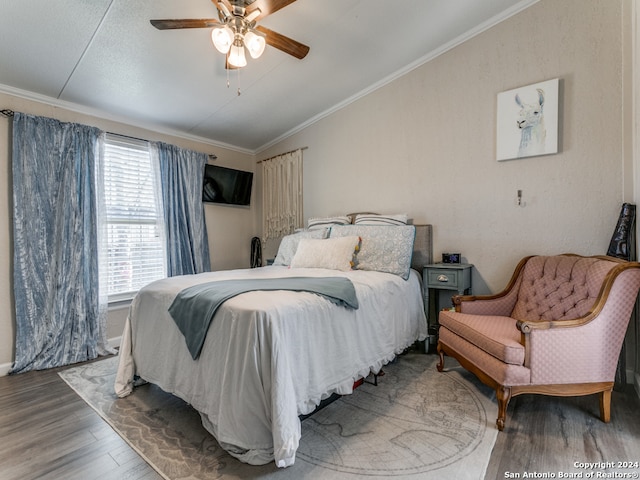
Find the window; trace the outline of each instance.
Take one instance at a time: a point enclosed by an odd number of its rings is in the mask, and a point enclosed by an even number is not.
[[[148,142],[106,133],[105,140],[103,162],[103,183],[105,203],[104,221],[106,225],[103,231],[106,241],[107,280],[109,301],[116,301],[131,298],[140,288],[153,281],[166,276],[166,262],[159,182],[157,181],[158,171],[154,164]]]

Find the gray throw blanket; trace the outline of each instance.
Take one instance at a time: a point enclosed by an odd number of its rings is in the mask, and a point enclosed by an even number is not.
[[[283,290],[311,292],[322,296],[336,305],[354,309],[358,308],[358,302],[353,284],[349,279],[342,277],[288,277],[284,278],[250,279],[213,281],[186,288],[178,293],[169,309],[170,314],[184,336],[189,350],[194,360],[198,358],[211,322],[216,311],[223,302],[242,293],[259,290]]]

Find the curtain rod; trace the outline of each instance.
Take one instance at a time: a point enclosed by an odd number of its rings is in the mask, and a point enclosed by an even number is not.
[[[120,136],[122,137],[140,141],[149,142],[151,142],[149,140],[131,136],[118,133],[109,132],[105,132],[111,135]],[[207,154],[209,159],[209,160],[213,160],[217,159],[217,155],[213,154]]]
[[[126,135],[118,133],[110,132],[104,132],[110,135],[118,136],[134,140],[145,142],[149,142],[147,139]]]
[[[140,138],[127,135],[119,134],[121,133],[105,132],[112,135],[114,135],[119,136],[135,140],[149,142],[147,141],[149,140]],[[1,109],[0,114],[8,118],[13,117],[15,112],[9,109]],[[208,156],[209,160],[213,160],[217,159],[217,155],[213,154],[208,154]]]
[[[306,146],[304,147],[303,147],[279,154],[259,161],[256,163],[258,164],[269,161],[273,159],[282,155],[286,155],[287,154],[292,153],[298,150],[305,150],[309,148]]]

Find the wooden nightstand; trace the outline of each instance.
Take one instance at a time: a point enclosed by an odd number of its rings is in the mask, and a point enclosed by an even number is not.
[[[429,336],[428,341],[425,345],[425,350],[428,352],[435,348],[437,338],[438,324],[439,300],[439,290],[451,290],[461,294],[471,294],[471,275],[473,264],[454,264],[436,263],[423,266],[423,277],[425,310],[429,332]],[[435,307],[434,311],[436,315],[431,315],[430,302],[430,289],[437,290],[434,301]]]

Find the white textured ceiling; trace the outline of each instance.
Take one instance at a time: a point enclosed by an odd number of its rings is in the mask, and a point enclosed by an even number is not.
[[[149,24],[150,19],[179,18],[217,18],[215,6],[210,0],[0,0],[0,91],[40,99],[49,98],[52,103],[81,108],[134,124],[256,152],[346,102],[538,1],[534,0],[299,0],[262,20],[260,24],[310,46],[310,53],[300,61],[268,46],[263,56],[239,71],[226,71],[223,56],[212,47],[209,29],[157,30]]]

